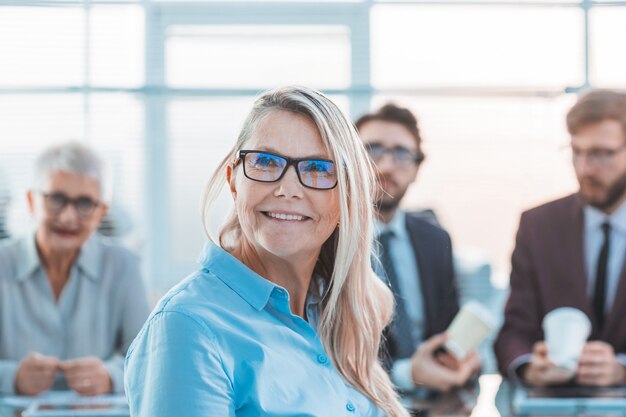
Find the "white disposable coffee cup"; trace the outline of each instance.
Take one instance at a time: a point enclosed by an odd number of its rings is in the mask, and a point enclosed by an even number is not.
[[[551,311],[544,317],[542,325],[548,352],[548,359],[565,372],[573,375],[577,368],[580,356],[591,331],[591,323],[587,315],[578,309],[570,307],[562,307]]]
[[[464,304],[446,331],[448,338],[444,346],[446,350],[458,359],[462,360],[479,346],[481,342],[489,336],[496,326],[495,320],[489,310],[477,302],[473,301]]]

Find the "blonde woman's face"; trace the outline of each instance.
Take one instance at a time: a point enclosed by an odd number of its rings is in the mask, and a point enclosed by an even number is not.
[[[278,257],[297,259],[305,262],[316,259],[323,244],[336,228],[340,217],[338,188],[323,190],[307,188],[300,182],[294,166],[289,166],[281,179],[275,182],[260,182],[251,180],[244,175],[244,161],[240,161],[229,179],[230,186],[244,237],[260,254],[270,254]],[[243,148],[247,150],[259,150],[291,158],[332,159],[324,147],[319,133],[314,123],[306,117],[284,111],[274,111],[264,118]]]

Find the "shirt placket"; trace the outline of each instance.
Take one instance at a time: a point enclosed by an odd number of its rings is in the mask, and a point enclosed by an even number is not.
[[[293,330],[310,339],[312,344],[315,348],[315,357],[312,359],[317,366],[323,367],[325,371],[329,373],[329,377],[333,381],[335,386],[340,386],[344,388],[341,392],[337,392],[339,401],[343,402],[342,410],[338,410],[337,415],[343,415],[350,417],[359,415],[357,407],[356,391],[348,384],[344,380],[334,367],[323,346],[313,326],[302,318],[298,316],[291,314],[288,293],[282,289],[278,289],[277,294],[279,310],[290,314],[295,328]],[[306,305],[307,313],[317,307],[317,303],[310,303],[308,299]]]

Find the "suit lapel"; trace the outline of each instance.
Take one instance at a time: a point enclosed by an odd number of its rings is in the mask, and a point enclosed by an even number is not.
[[[436,293],[433,281],[428,278],[433,276],[432,267],[434,263],[426,261],[428,248],[425,242],[419,238],[419,234],[416,228],[416,223],[412,221],[411,216],[407,212],[405,223],[408,231],[415,256],[419,273],[419,282],[422,295],[424,314],[424,331],[422,336],[425,340],[433,334],[433,320],[436,318],[433,310],[433,301],[436,297]]]

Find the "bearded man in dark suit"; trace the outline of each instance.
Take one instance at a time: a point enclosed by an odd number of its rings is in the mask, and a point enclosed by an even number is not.
[[[415,116],[407,109],[388,104],[376,112],[362,116],[355,124],[377,169],[381,192],[377,201],[377,236],[380,264],[377,272],[389,285],[396,299],[396,310],[394,319],[387,331],[384,346],[384,360],[390,370],[392,381],[402,390],[411,391],[421,387],[437,391],[448,391],[454,387],[463,385],[480,369],[480,362],[475,351],[462,361],[457,361],[447,354],[439,352],[446,340],[445,331],[459,309],[459,305],[454,273],[451,240],[447,232],[440,227],[434,219],[426,219],[417,213],[410,213],[399,209],[399,205],[408,188],[415,180],[424,155],[421,149],[421,137]]]
[[[581,97],[567,115],[567,125],[571,138],[572,161],[579,185],[579,192],[522,213],[514,251],[512,256],[511,291],[505,310],[505,321],[494,347],[500,371],[511,378],[520,378],[526,385],[537,386],[572,384],[592,386],[624,385],[626,376],[626,327],[622,319],[626,316],[626,279],[624,267],[626,248],[626,136],[626,95],[609,90],[595,90]],[[592,324],[592,331],[579,360],[575,376],[571,378],[561,372],[553,372],[555,365],[549,361],[542,326],[543,317],[553,309],[566,306],[576,308],[587,314]]]

